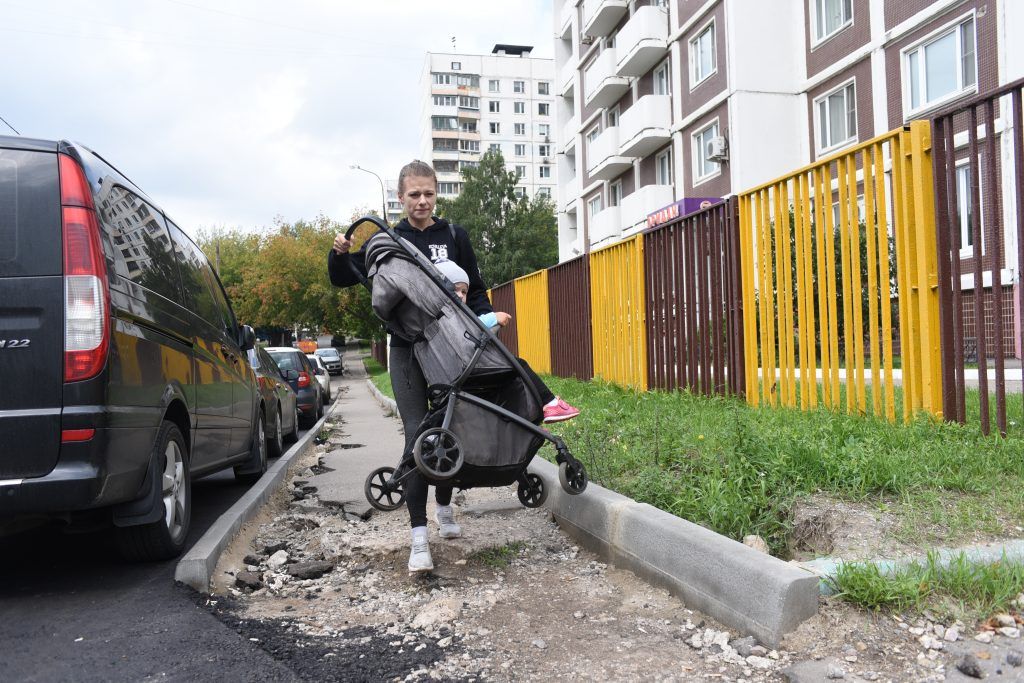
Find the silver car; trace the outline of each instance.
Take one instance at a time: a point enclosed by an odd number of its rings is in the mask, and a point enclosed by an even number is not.
[[[315,374],[317,381],[321,387],[324,405],[331,400],[331,396],[330,375],[325,365],[319,356],[312,354],[306,354],[315,369]]]
[[[315,350],[315,355],[319,357],[323,362],[325,367],[331,375],[341,375],[343,372],[343,363],[341,353],[335,348],[323,348]]]

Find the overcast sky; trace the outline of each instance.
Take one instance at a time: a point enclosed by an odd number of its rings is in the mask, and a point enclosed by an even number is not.
[[[427,51],[450,52],[454,35],[458,53],[489,53],[495,42],[534,45],[534,56],[551,58],[553,50],[551,0],[289,0],[0,0],[0,116],[25,136],[80,141],[104,156],[149,194],[188,231],[222,226],[255,229],[271,225],[276,215],[288,221],[324,214],[346,221],[356,207],[380,205],[380,188],[373,176],[348,168],[354,162],[393,179],[402,164],[419,154],[420,78]],[[0,134],[12,134],[1,122]]]

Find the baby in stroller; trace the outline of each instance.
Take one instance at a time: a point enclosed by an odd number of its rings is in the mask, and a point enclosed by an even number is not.
[[[517,357],[516,359],[533,384],[543,404],[544,419],[545,423],[557,422],[569,420],[579,415],[579,410],[554,394],[523,358]],[[469,277],[465,270],[452,261],[443,260],[433,264],[454,287],[456,293],[462,301],[466,303],[469,284]],[[510,321],[511,317],[507,312],[495,312],[478,316],[483,323],[493,330],[497,327],[503,327]]]
[[[575,459],[562,439],[541,428],[544,403],[529,373],[458,296],[451,285],[419,249],[376,218],[368,216],[351,225],[347,238],[367,220],[380,228],[363,247],[367,274],[360,279],[370,289],[374,311],[387,325],[390,332],[410,342],[428,390],[428,410],[412,436],[411,446],[401,457],[396,467],[377,468],[367,479],[363,489],[371,505],[381,510],[395,510],[404,503],[403,482],[414,474],[432,485],[449,488],[498,487],[518,483],[517,496],[526,507],[538,507],[547,496],[542,478],[526,471],[531,459],[544,443],[554,444],[562,489],[574,496],[587,487],[586,469]],[[410,560],[410,571],[430,570],[431,566],[415,568]]]

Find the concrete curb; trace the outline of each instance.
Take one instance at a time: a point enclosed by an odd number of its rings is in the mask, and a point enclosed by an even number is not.
[[[375,385],[371,379],[367,379],[367,385],[370,392],[386,411],[390,411],[390,416],[398,416],[397,405],[395,401],[382,393]]]
[[[273,463],[259,480],[230,508],[220,516],[206,532],[177,563],[174,579],[203,593],[209,592],[214,571],[221,555],[244,524],[253,518],[283,482],[292,463],[307,449],[326,421],[334,412],[335,406],[340,398],[340,393],[325,412],[325,416],[315,423],[299,441],[294,444]]]
[[[841,564],[877,566],[883,576],[889,576],[915,562],[924,565],[927,561],[928,555],[896,559],[875,559],[846,561],[836,558],[826,557],[798,564],[819,577],[819,590],[822,595],[835,595],[834,579]],[[975,545],[958,548],[936,548],[934,551],[939,567],[947,568],[953,560],[963,556],[972,563],[989,564],[1005,560],[1024,563],[1024,539],[1007,542]]]
[[[582,495],[572,496],[564,492],[559,482],[557,466],[536,457],[528,469],[542,478],[548,494],[546,504],[560,526],[577,541],[618,566],[629,569],[649,582],[683,598],[688,607],[699,610],[773,648],[779,647],[783,637],[817,612],[819,592],[817,576],[806,570],[750,548],[698,525],[591,483]]]

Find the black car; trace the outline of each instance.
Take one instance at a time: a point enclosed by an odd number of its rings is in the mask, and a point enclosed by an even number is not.
[[[310,361],[302,351],[298,349],[285,347],[267,347],[266,351],[275,361],[281,370],[287,373],[294,371],[296,376],[288,380],[291,386],[298,396],[298,405],[306,427],[310,426],[323,416],[324,408],[324,398],[319,384],[316,378],[316,372]]]
[[[191,521],[191,479],[233,466],[240,480],[256,480],[266,468],[263,410],[255,376],[245,357],[255,340],[252,328],[238,324],[222,285],[204,253],[142,190],[98,155],[78,143],[0,136],[0,437],[0,532],[22,527],[27,520],[59,520],[76,529],[112,524],[122,555],[134,559],[167,559],[182,552]]]
[[[272,457],[279,457],[284,449],[284,442],[293,443],[298,440],[299,422],[299,413],[297,395],[288,382],[288,378],[297,378],[298,373],[294,371],[283,372],[262,346],[257,346],[248,351],[249,362],[256,374],[262,398],[268,455]]]

